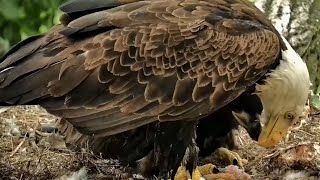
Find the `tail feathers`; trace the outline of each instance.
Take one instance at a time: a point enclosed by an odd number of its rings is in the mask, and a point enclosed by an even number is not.
[[[105,144],[104,142],[104,138],[97,137],[85,135],[82,134],[73,127],[69,122],[64,119],[61,119],[60,122],[59,130],[65,137],[66,145],[75,150],[79,150],[81,148],[88,148],[94,152],[95,154],[99,154],[102,151]]]

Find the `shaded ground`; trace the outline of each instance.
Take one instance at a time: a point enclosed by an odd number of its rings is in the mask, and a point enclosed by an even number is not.
[[[130,173],[130,169],[125,167],[121,167],[116,160],[104,160],[91,154],[87,149],[82,149],[81,152],[74,152],[70,151],[66,148],[62,137],[56,134],[40,133],[41,128],[45,128],[49,131],[54,131],[56,118],[47,114],[44,110],[36,106],[29,106],[27,107],[19,107],[8,110],[0,115],[0,179],[71,179],[76,180],[88,174],[89,179],[128,179]],[[236,132],[240,136],[236,136],[237,148],[235,151],[242,157],[248,159],[249,163],[245,166],[245,170],[254,180],[267,179],[271,180],[284,179],[290,180],[293,179],[319,179],[320,165],[320,116],[314,115],[309,118],[306,117],[296,124],[287,137],[286,141],[271,149],[266,149],[258,146],[249,137],[243,129]],[[142,178],[137,175],[134,176],[138,179]]]

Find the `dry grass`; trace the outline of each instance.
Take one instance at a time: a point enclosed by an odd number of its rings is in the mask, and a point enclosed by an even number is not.
[[[62,136],[54,133],[50,134],[40,132],[41,128],[46,127],[55,127],[57,119],[53,116],[49,115],[45,110],[36,106],[27,106],[25,107],[17,107],[9,110],[1,114],[0,119],[0,178],[5,180],[10,179],[61,179],[61,180],[65,179],[74,172],[77,171],[83,167],[86,167],[89,171],[88,177],[92,179],[112,179],[120,177],[125,178],[128,174],[126,168],[120,166],[117,160],[105,160],[94,155],[87,149],[82,149],[81,152],[73,152],[67,149]]]
[[[0,132],[2,132],[0,143],[0,177],[3,179],[29,179],[29,177],[34,177],[31,179],[52,179],[73,169],[74,170],[78,168],[79,164],[75,158],[74,154],[66,149],[64,150],[60,150],[50,147],[50,144],[44,142],[45,139],[50,139],[50,135],[41,137],[37,132],[40,128],[42,123],[55,123],[55,118],[49,115],[41,109],[35,106],[32,107],[19,107],[1,114],[0,127]]]
[[[88,169],[89,179],[128,179],[130,173],[130,169],[120,166],[116,160],[104,160],[95,156],[88,150],[83,148],[81,152],[73,152],[67,149],[61,136],[54,134],[41,133],[40,129],[45,126],[55,125],[56,118],[47,114],[44,110],[36,106],[29,106],[13,108],[1,114],[0,119],[0,179],[59,179],[64,179],[73,172],[85,167]],[[287,137],[286,141],[271,149],[266,149],[258,146],[251,140],[243,129],[237,132],[239,136],[236,137],[237,146],[236,153],[250,161],[245,167],[245,171],[251,174],[252,179],[290,179],[291,176],[296,176],[305,177],[299,179],[317,179],[320,168],[320,116],[311,116],[300,121]]]

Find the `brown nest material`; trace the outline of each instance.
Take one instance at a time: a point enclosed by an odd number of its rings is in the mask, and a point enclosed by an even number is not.
[[[131,168],[120,166],[117,160],[103,159],[94,155],[87,149],[82,149],[81,152],[73,152],[67,149],[62,137],[56,133],[48,134],[39,132],[43,125],[50,124],[54,126],[56,122],[56,118],[46,113],[46,111],[36,106],[26,106],[13,108],[1,114],[0,119],[0,179],[66,179],[80,169],[84,167],[88,170],[88,179],[127,179],[133,177]],[[235,151],[243,158],[247,159],[249,162],[245,167],[245,171],[250,174],[253,180],[266,179],[285,179],[289,180],[294,179],[318,179],[318,175],[320,168],[320,116],[306,116],[291,129],[291,133],[287,137],[286,141],[273,148],[266,149],[258,146],[256,142],[252,141],[243,128],[236,132],[236,140],[237,148]],[[142,178],[136,175],[136,179]]]

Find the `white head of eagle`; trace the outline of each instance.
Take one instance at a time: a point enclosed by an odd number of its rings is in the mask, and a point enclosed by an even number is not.
[[[268,74],[263,84],[257,84],[256,87],[257,94],[260,98],[264,109],[261,118],[261,122],[265,124],[259,137],[259,144],[265,147],[269,147],[278,143],[286,134],[289,127],[298,120],[302,113],[309,94],[310,82],[308,70],[306,65],[299,55],[295,52],[286,39],[282,37],[284,43],[286,44],[287,50],[282,50],[282,58],[277,68]]]

